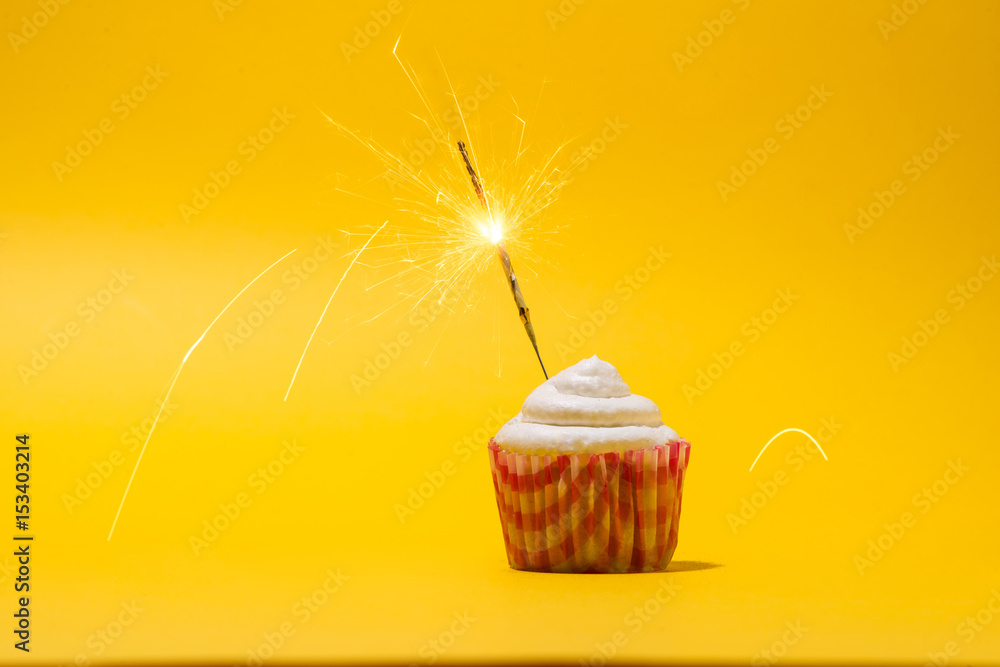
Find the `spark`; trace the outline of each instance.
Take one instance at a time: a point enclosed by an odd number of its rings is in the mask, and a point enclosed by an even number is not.
[[[308,339],[304,349],[293,374],[291,381],[282,402],[286,402],[304,358],[319,327],[322,322],[333,299],[336,295],[344,280],[361,255],[375,237],[389,222],[385,221],[369,238],[361,248],[357,252],[350,262],[330,296],[313,330]]]
[[[774,436],[767,442],[754,461],[749,470],[752,471],[758,460],[770,444],[777,438],[785,433],[792,432],[798,432],[807,436],[817,447],[823,456],[824,460],[828,460],[827,456],[817,441],[806,431],[796,428],[789,428],[781,431]]]
[[[293,249],[273,263],[252,280],[224,307],[201,335],[189,349],[174,373],[158,411],[150,428],[123,495],[107,538],[110,542],[124,504],[150,439],[165,407],[169,400],[170,395],[180,374],[193,351],[202,341],[214,325],[237,299],[251,286],[272,268],[297,250]]]

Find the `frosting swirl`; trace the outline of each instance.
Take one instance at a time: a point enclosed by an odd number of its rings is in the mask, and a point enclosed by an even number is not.
[[[601,453],[651,447],[679,439],[676,433],[662,423],[660,411],[654,402],[642,396],[632,394],[615,367],[596,356],[583,360],[553,376],[529,394],[520,412],[502,427],[494,439],[505,450],[532,454]]]

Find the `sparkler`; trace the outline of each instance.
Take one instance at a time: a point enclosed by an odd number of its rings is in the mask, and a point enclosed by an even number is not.
[[[464,109],[473,108],[466,97],[460,99],[442,62],[452,106],[444,115],[438,113],[416,71],[402,60],[398,52],[400,37],[391,50],[425,111],[410,114],[427,134],[400,150],[389,150],[372,137],[361,134],[323,114],[334,128],[380,161],[384,169],[381,175],[394,193],[393,206],[401,218],[379,244],[375,244],[366,266],[375,272],[391,269],[391,279],[379,275],[373,287],[390,281],[398,288],[400,299],[386,306],[373,307],[371,316],[356,313],[347,319],[359,319],[352,329],[386,315],[403,304],[411,303],[411,313],[428,305],[438,311],[448,296],[451,306],[462,301],[467,309],[474,309],[484,294],[476,290],[477,278],[498,260],[524,327],[546,378],[548,378],[525,299],[511,264],[511,252],[517,255],[520,271],[549,261],[547,257],[534,251],[533,243],[550,240],[559,227],[541,224],[575,169],[589,161],[586,152],[574,156],[566,166],[557,160],[568,143],[559,144],[532,169],[522,158],[532,150],[525,120],[515,99],[511,96],[514,107],[510,150],[506,158],[482,160],[468,143],[478,144],[476,123],[468,123]],[[342,186],[339,178],[335,191],[376,203],[382,202]],[[478,201],[467,195],[470,178]],[[448,158],[448,165],[434,163],[441,157]],[[363,188],[377,179],[356,182]],[[439,336],[430,353],[438,348]],[[460,157],[458,166],[449,162]],[[459,153],[454,149],[459,138]],[[494,150],[490,155],[505,155]]]
[[[530,319],[530,313],[511,265],[511,261],[502,239],[502,231],[499,226],[494,223],[484,191],[471,161],[464,142],[458,141],[458,147],[465,165],[470,176],[473,187],[480,202],[490,216],[492,240],[514,300],[519,312],[519,316],[535,352],[547,381],[548,376],[538,348],[536,337]]]

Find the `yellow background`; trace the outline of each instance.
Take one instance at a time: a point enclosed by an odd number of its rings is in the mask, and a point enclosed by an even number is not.
[[[897,660],[915,663],[955,641],[962,664],[1000,661],[1000,617],[965,642],[957,625],[986,606],[999,581],[997,518],[998,280],[990,281],[959,311],[947,295],[998,251],[998,9],[995,1],[927,2],[885,39],[878,22],[892,20],[893,2],[583,2],[552,27],[559,3],[402,2],[403,10],[348,62],[341,50],[386,2],[284,4],[246,0],[221,16],[211,1],[153,4],[69,2],[24,44],[2,46],[0,196],[2,307],[1,437],[30,432],[33,456],[33,662],[200,659],[241,662],[286,620],[296,629],[270,661],[370,659],[424,662],[427,645],[465,611],[477,619],[440,660],[588,659],[619,630],[628,638],[615,659],[749,661],[782,640],[788,621],[810,628],[781,660]],[[538,224],[538,241],[514,259],[550,371],[596,353],[616,365],[633,390],[658,402],[666,422],[694,444],[674,573],[628,576],[557,576],[515,572],[506,565],[483,444],[464,462],[452,445],[489,423],[489,409],[512,414],[542,378],[495,266],[466,284],[471,302],[423,327],[410,322],[392,274],[406,250],[383,243],[347,275],[285,404],[281,400],[309,332],[355,248],[378,224],[419,225],[393,202],[378,161],[332,129],[321,112],[397,151],[426,135],[420,101],[391,52],[401,33],[399,53],[418,73],[436,113],[449,106],[446,70],[461,100],[487,76],[500,84],[472,116],[479,152],[509,159],[522,114],[530,147],[511,183],[564,143],[564,157],[592,143],[610,118],[627,126],[578,173]],[[121,437],[150,417],[181,357],[225,304],[259,271],[293,248],[299,250],[244,293],[192,354],[170,400],[176,407],[153,435],[111,543],[105,539],[136,458]],[[747,471],[763,444],[784,427],[817,432],[830,417],[842,427],[824,445],[829,457],[793,471],[784,456],[807,438],[785,434]],[[246,342],[230,352],[223,336],[276,288],[288,298]],[[200,214],[185,222],[178,207],[234,158],[243,170]],[[843,226],[897,178],[907,191],[852,244]],[[197,556],[188,540],[242,491],[253,504]],[[770,136],[780,148],[725,202],[716,184]],[[328,234],[341,248],[295,292],[281,278]],[[403,331],[414,340],[360,395],[349,379]],[[298,623],[291,606],[322,584],[328,567],[350,578],[307,623]],[[735,534],[726,518],[780,469],[791,479]],[[293,437],[306,450],[259,496],[247,480]],[[887,357],[942,307],[950,319],[897,373]],[[106,117],[115,129],[60,182],[52,165]],[[448,460],[456,472],[403,524],[393,508]],[[861,575],[854,560],[907,510],[917,523]],[[17,369],[74,320],[82,331],[26,384]],[[960,138],[914,183],[902,167],[949,126]],[[752,344],[741,329],[787,288],[800,299]],[[682,391],[736,340],[746,351],[693,402]],[[626,301],[613,289],[660,245],[673,256]],[[89,324],[77,309],[123,268],[135,279]],[[681,72],[672,57],[727,8],[734,18]],[[958,460],[970,470],[924,515],[912,500]],[[295,117],[251,163],[237,149],[285,107]],[[125,460],[71,513],[64,498],[117,449]],[[637,633],[624,620],[667,580],[681,588]],[[167,76],[122,120],[111,104],[142,82],[146,67],[160,67]],[[774,125],[808,101],[812,85],[833,95],[788,139]],[[124,602],[145,610],[100,656],[92,636],[115,622]],[[619,310],[568,355],[574,331],[609,297]],[[39,4],[13,0],[3,6],[2,31],[18,33]],[[1,608],[9,625],[15,596],[5,570]],[[0,651],[5,663],[25,660],[7,644]],[[363,322],[394,303],[390,315]]]

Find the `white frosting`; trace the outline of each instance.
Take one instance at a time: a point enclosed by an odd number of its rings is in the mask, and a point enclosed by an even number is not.
[[[659,409],[650,399],[632,394],[615,367],[595,356],[585,359],[555,375],[535,389],[527,398],[520,413],[504,425],[495,437],[496,443],[505,450],[525,453],[599,453],[651,447],[680,439],[676,433],[662,423]]]

